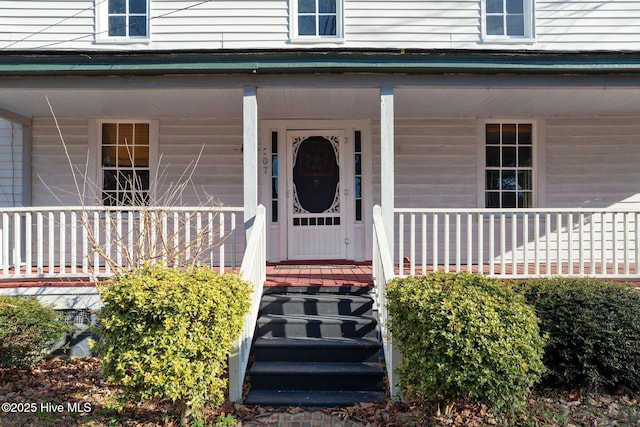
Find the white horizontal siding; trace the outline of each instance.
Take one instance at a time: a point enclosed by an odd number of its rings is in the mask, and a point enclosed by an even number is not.
[[[604,207],[620,203],[630,199],[637,199],[636,195],[640,194],[640,151],[637,146],[640,141],[640,120],[636,117],[601,118],[589,117],[585,118],[551,118],[546,121],[546,207]]]
[[[435,208],[448,207],[477,207],[477,122],[473,119],[445,119],[405,120],[397,119],[395,130],[395,206],[409,208],[426,207]],[[374,126],[374,203],[380,203],[379,198],[381,173],[380,169],[379,124]]]
[[[338,44],[326,43],[317,46],[350,48],[504,49],[577,50],[637,50],[639,39],[640,1],[536,0],[536,40],[532,43],[484,43],[481,38],[481,0],[441,1],[407,0],[345,0],[345,41]],[[221,49],[267,48],[280,49],[298,45],[289,42],[289,0],[228,0],[201,2],[166,0],[153,0],[151,14],[151,36],[149,42],[129,44],[95,43],[94,27],[95,19],[94,0],[24,1],[0,1],[0,49],[94,49],[117,50],[156,49]],[[304,44],[303,47],[313,48],[314,44]]]
[[[0,207],[10,207],[22,205],[22,178],[23,176],[22,159],[23,130],[22,126],[0,118]]]
[[[181,195],[181,200],[175,203],[198,206],[198,200],[205,200],[208,194],[228,206],[241,206],[243,198],[242,173],[242,123],[240,119],[168,119],[159,121],[159,133],[158,150],[159,154],[158,179],[159,190],[170,188],[172,183],[184,182],[183,174],[198,162],[192,182]],[[33,205],[38,206],[67,204],[78,205],[79,200],[64,148],[53,119],[35,119],[33,125],[33,154],[32,159]],[[77,176],[81,187],[88,154],[90,141],[88,119],[59,119],[60,129],[73,164],[79,171]],[[90,196],[96,193],[94,182],[98,182],[96,170],[97,165],[89,165],[89,183],[86,195]],[[199,162],[198,155],[204,145],[204,149]]]

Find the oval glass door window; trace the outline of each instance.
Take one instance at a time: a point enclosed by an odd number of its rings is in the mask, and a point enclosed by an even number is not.
[[[339,182],[339,167],[334,147],[331,141],[321,136],[312,136],[301,142],[297,152],[293,174],[293,182],[297,197],[295,203],[300,205],[294,207],[294,212],[322,213],[327,212],[339,212],[338,186]]]

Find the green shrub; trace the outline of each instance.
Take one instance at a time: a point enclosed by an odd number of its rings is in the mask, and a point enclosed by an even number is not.
[[[194,268],[185,272],[155,263],[117,277],[113,283],[102,288],[104,307],[101,312],[98,332],[102,339],[100,349],[103,359],[103,372],[108,381],[120,385],[124,398],[138,402],[154,398],[169,399],[176,404],[184,420],[193,410],[197,411],[205,404],[221,405],[226,384],[225,372],[228,354],[241,331],[245,314],[249,307],[250,286],[235,274],[220,275],[205,267]]]
[[[0,296],[0,368],[27,368],[37,363],[46,356],[52,345],[63,338],[64,334],[70,331],[69,326],[54,309],[42,306],[34,297]]]
[[[545,378],[550,384],[592,390],[602,386],[626,385],[636,389],[640,389],[640,291],[624,285],[590,278],[547,278],[527,281],[523,286],[526,299],[534,307],[541,322],[541,330],[549,336],[549,342],[543,359],[549,370]]]
[[[388,307],[392,320],[389,326],[403,356],[398,372],[401,392],[403,399],[436,400],[449,406],[456,398],[478,403],[485,403],[495,411],[516,411],[521,409],[531,388],[545,369],[541,361],[544,343],[539,333],[538,321],[532,308],[525,303],[523,297],[497,281],[483,276],[467,274],[438,273],[430,275],[394,279],[387,287]]]

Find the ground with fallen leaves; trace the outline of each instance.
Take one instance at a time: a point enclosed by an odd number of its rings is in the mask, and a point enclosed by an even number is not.
[[[450,416],[437,416],[428,407],[390,402],[382,405],[367,404],[346,408],[330,408],[313,411],[304,411],[299,408],[267,408],[225,404],[223,408],[205,411],[206,425],[229,426],[283,425],[283,420],[307,419],[310,425],[329,424],[336,426],[495,426],[640,426],[640,394],[623,389],[607,394],[586,394],[555,390],[541,390],[530,395],[528,411],[516,418],[497,419],[483,406],[458,404]],[[0,426],[14,427],[19,426],[85,426],[89,427],[108,426],[177,426],[176,417],[167,402],[150,402],[139,406],[119,404],[116,398],[117,389],[105,383],[101,376],[99,358],[82,359],[53,359],[42,362],[31,370],[0,370]]]

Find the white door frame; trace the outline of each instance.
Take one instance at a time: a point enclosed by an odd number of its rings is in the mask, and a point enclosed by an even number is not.
[[[293,166],[286,165],[287,151],[287,132],[300,131],[322,131],[339,130],[344,131],[346,138],[343,151],[345,159],[344,168],[341,191],[345,193],[345,227],[346,259],[357,261],[371,260],[372,236],[373,183],[372,162],[373,151],[372,146],[372,125],[370,120],[261,120],[259,132],[259,202],[267,208],[267,259],[272,262],[288,260],[288,230],[286,226],[289,222],[287,211],[287,183]],[[354,132],[360,132],[362,151],[362,219],[356,222],[354,197],[355,192],[354,173]],[[278,178],[273,180],[272,145],[276,147],[278,162]],[[272,198],[272,186],[277,182],[277,199]]]

